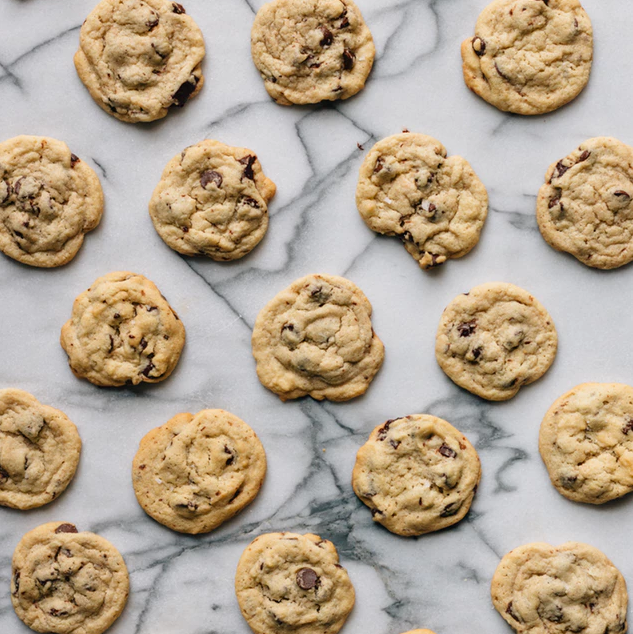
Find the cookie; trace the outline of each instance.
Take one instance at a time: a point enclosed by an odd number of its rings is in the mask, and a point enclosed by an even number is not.
[[[548,370],[556,355],[558,338],[552,319],[543,306],[528,292],[514,285],[505,283],[487,283],[474,288],[469,292],[457,296],[443,312],[436,336],[436,359],[442,369],[453,382],[470,392],[488,400],[501,401],[513,398],[522,386],[534,382]]]
[[[573,501],[601,504],[622,496],[633,491],[633,387],[615,383],[585,383],[577,386],[556,400],[545,415],[540,427],[539,444],[540,453],[549,473],[552,483],[561,494]]]
[[[470,89],[498,109],[524,115],[536,115],[550,112],[570,102],[582,91],[589,79],[593,55],[593,35],[591,21],[578,0],[494,0],[481,13],[475,26],[475,36],[464,41],[461,48],[464,80]]]
[[[233,260],[245,256],[263,239],[268,226],[268,214],[267,205],[276,190],[274,183],[264,175],[257,157],[251,150],[229,146],[213,140],[206,140],[187,148],[168,163],[150,201],[149,210],[155,229],[168,246],[184,255],[205,255],[215,260]]]
[[[492,579],[491,593],[494,606],[509,625],[520,634],[564,634],[574,632],[590,634],[618,634],[626,632],[628,595],[625,581],[620,572],[600,550],[586,544],[575,542],[569,542],[557,547],[544,543],[531,543],[512,550],[503,557]]]
[[[334,634],[340,630],[352,609],[355,601],[355,591],[346,571],[339,563],[339,558],[334,544],[315,535],[282,532],[261,535],[246,548],[239,561],[236,574],[235,585],[239,607],[248,624],[256,634],[277,634],[281,631],[299,634]]]
[[[185,330],[181,321],[154,284],[142,275],[121,271],[110,273],[97,279],[89,289],[78,296],[74,302],[71,317],[62,327],[60,343],[68,355],[70,368],[77,377],[86,379],[98,386],[136,385],[142,382],[156,383],[167,378],[175,368],[185,342]]]
[[[258,315],[252,335],[252,349],[257,365],[257,374],[262,384],[285,401],[307,395],[319,400],[345,401],[364,393],[383,363],[384,346],[373,330],[371,320],[372,307],[363,292],[349,280],[336,276],[312,274],[297,280],[271,300]]]
[[[474,447],[459,431],[446,421],[431,415],[413,415],[387,421],[373,430],[368,441],[358,451],[352,477],[352,486],[359,499],[371,509],[373,519],[394,533],[405,536],[420,535],[445,528],[462,520],[469,510],[480,479],[481,471],[479,457]]]
[[[80,47],[74,58],[77,73],[95,101],[101,108],[118,119],[128,122],[149,122],[165,117],[172,106],[181,107],[199,92],[203,84],[201,62],[205,54],[205,45],[200,29],[181,4],[167,0],[101,0],[83,23],[80,33]]]
[[[539,191],[537,202],[537,220],[542,236],[554,249],[569,253],[588,266],[601,269],[613,269],[633,261],[633,148],[613,138],[597,137],[585,141],[571,154],[550,166],[545,177],[546,181]]]
[[[206,409],[194,415],[187,413],[179,414],[162,426],[151,431],[142,439],[133,463],[133,485],[138,502],[146,513],[162,524],[176,531],[193,534],[209,532],[239,512],[255,498],[263,482],[266,471],[266,458],[263,446],[254,431],[243,421],[231,413],[217,409]]]
[[[38,267],[56,267],[67,263],[74,258],[82,244],[86,233],[96,228],[102,216],[104,204],[103,194],[100,182],[94,171],[83,161],[73,154],[65,143],[48,137],[28,136],[19,136],[0,143],[0,250],[6,255],[22,263]]]
[[[0,505],[23,510],[42,506],[57,498],[67,487],[74,476],[78,465],[81,448],[81,440],[76,427],[63,412],[38,402],[31,394],[17,389],[1,389],[0,394]]]
[[[108,629],[120,615],[127,601],[129,590],[128,572],[122,556],[109,541],[91,532],[79,532],[72,523],[50,522],[36,528],[25,535],[15,549],[12,562],[11,599],[17,616],[29,627],[37,632],[61,634],[100,634]]]
[[[356,194],[356,204],[361,216],[369,228],[378,233],[400,237],[405,247],[424,270],[443,263],[448,259],[463,257],[476,245],[488,211],[488,196],[485,188],[467,161],[459,156],[447,157],[447,151],[440,142],[423,134],[403,133],[384,138],[374,145],[361,165]]]
[[[362,89],[373,65],[375,50],[371,34],[356,4],[350,0],[274,0],[263,5],[256,15],[251,34],[251,46],[252,58],[263,80],[267,92],[278,103],[283,105],[315,103],[350,98]]]

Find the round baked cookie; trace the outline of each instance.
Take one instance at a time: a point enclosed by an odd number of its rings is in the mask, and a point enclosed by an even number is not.
[[[461,48],[464,80],[470,89],[498,109],[524,115],[537,115],[552,111],[571,101],[583,90],[589,79],[593,55],[593,33],[590,19],[578,0],[494,0],[481,13],[475,26],[475,36],[464,41]]]
[[[109,541],[91,532],[79,532],[72,523],[50,522],[36,528],[25,535],[15,549],[12,562],[11,599],[17,616],[29,627],[37,632],[61,634],[100,634],[108,629],[120,615],[127,601],[129,590],[128,572],[122,556]]]
[[[60,342],[67,354],[70,368],[77,377],[84,378],[99,386],[137,385],[142,382],[156,383],[167,378],[175,368],[185,342],[185,330],[182,322],[155,285],[145,277],[134,273],[117,271],[97,279],[89,289],[78,296],[74,302],[71,317],[62,328]]]
[[[23,510],[42,506],[57,498],[67,487],[74,476],[78,465],[81,449],[81,440],[76,427],[63,412],[41,403],[29,393],[16,389],[1,389],[0,394],[0,505]]]
[[[556,400],[545,415],[540,428],[539,449],[553,485],[563,495],[573,501],[601,504],[620,497],[633,491],[633,387],[615,383],[585,383],[577,386]]]
[[[470,507],[480,479],[481,471],[479,457],[474,447],[459,431],[446,421],[431,415],[413,415],[387,421],[373,430],[368,441],[358,451],[352,477],[352,486],[359,499],[371,509],[373,519],[394,533],[405,536],[420,535],[451,526],[464,518]]]
[[[246,548],[239,561],[236,574],[235,585],[239,607],[248,624],[256,634],[277,634],[281,631],[299,634],[334,634],[340,630],[352,609],[355,601],[355,591],[346,571],[339,563],[339,558],[335,547],[331,542],[313,534],[299,534],[283,532],[265,534],[258,537]]]
[[[537,202],[537,219],[540,231],[546,241],[555,249],[569,253],[588,266],[601,269],[613,269],[633,261],[633,148],[613,138],[597,137],[585,141],[571,154],[550,166],[545,177],[546,181],[539,191]]]
[[[371,34],[356,4],[350,0],[274,0],[263,5],[256,15],[251,34],[251,50],[254,63],[260,73],[267,91],[276,102],[283,105],[316,103],[326,100],[348,99],[362,89],[373,65],[375,50]]]
[[[151,431],[141,440],[139,449],[134,459],[132,472],[134,489],[138,502],[146,513],[162,524],[176,531],[193,534],[209,532],[239,512],[255,498],[263,483],[266,471],[266,458],[263,446],[254,431],[237,416],[220,409],[206,409],[194,415],[188,413],[178,414],[164,425]]]
[[[378,233],[400,237],[405,247],[424,270],[443,263],[450,258],[459,258],[468,253],[476,244],[488,212],[488,196],[485,188],[467,161],[459,156],[447,157],[446,149],[434,138],[420,134],[404,133],[384,138],[374,145],[361,165],[356,194],[356,204],[361,216],[370,229]]]
[[[167,0],[101,0],[83,23],[80,33],[80,47],[73,59],[79,76],[98,105],[104,110],[118,119],[128,122],[148,122],[165,117],[171,106],[181,107],[199,92],[203,84],[201,62],[205,54],[204,40],[200,29],[181,4]]]
[[[94,229],[99,223],[103,212],[104,202],[100,181],[94,171],[83,161],[73,154],[65,143],[52,138],[22,135],[0,143],[0,250],[6,255],[22,263],[38,267],[56,267],[67,263],[75,256],[83,242],[85,233]]]
[[[252,349],[257,365],[257,373],[261,383],[284,401],[308,395],[318,400],[346,401],[364,393],[383,363],[384,346],[373,330],[371,320],[372,307],[363,292],[349,280],[337,276],[313,274],[297,280],[271,300],[259,313],[252,333]]]
[[[264,175],[257,157],[250,149],[229,146],[214,140],[205,140],[184,150],[168,163],[150,201],[149,212],[156,230],[168,246],[184,255],[205,255],[220,261],[233,260],[245,256],[263,239],[268,226],[267,204],[276,191],[274,183]]]
[[[512,550],[503,557],[492,579],[491,592],[494,607],[513,629],[520,634],[566,634],[572,632],[591,634],[623,634],[627,629],[627,610],[628,598],[625,580],[619,571],[601,551],[584,543],[569,542],[557,547],[544,543],[531,543]]]
[[[548,370],[556,355],[558,338],[552,319],[543,306],[528,292],[512,284],[495,282],[484,284],[456,297],[443,312],[438,328],[435,348],[437,362],[450,379],[463,388],[485,399],[499,401],[510,399],[518,392],[521,386],[534,382]]]

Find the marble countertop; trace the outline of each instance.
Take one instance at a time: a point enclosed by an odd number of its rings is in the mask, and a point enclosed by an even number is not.
[[[186,107],[151,125],[121,123],[98,108],[78,79],[72,61],[80,26],[95,0],[2,0],[0,7],[0,137],[34,134],[60,138],[98,171],[107,203],[102,223],[67,267],[41,271],[0,256],[0,386],[21,388],[67,413],[79,428],[84,444],[78,475],[64,495],[48,506],[24,513],[0,507],[0,633],[25,634],[29,631],[14,615],[9,596],[10,561],[14,547],[25,532],[46,521],[65,520],[109,538],[124,556],[131,572],[131,599],[111,634],[250,634],[233,594],[234,573],[241,551],[259,533],[278,530],[316,533],[334,542],[357,590],[357,603],[343,633],[394,634],[422,626],[441,634],[508,634],[511,630],[492,608],[488,585],[502,554],[530,541],[585,541],[603,550],[633,584],[633,498],[598,507],[570,503],[551,487],[537,448],[539,423],[552,401],[584,380],[633,383],[631,266],[608,272],[590,269],[545,244],[535,223],[536,195],[548,166],[591,136],[612,135],[632,145],[633,7],[629,0],[583,0],[595,32],[595,62],[588,87],[572,104],[546,116],[527,118],[500,112],[469,92],[462,79],[459,49],[488,0],[357,0],[377,45],[377,61],[365,89],[349,101],[308,107],[280,107],[269,99],[250,58],[250,27],[262,0],[187,0],[184,4],[206,35],[205,88]],[[314,271],[345,275],[365,292],[374,306],[374,328],[386,345],[385,363],[365,396],[346,403],[316,402],[308,398],[284,403],[258,383],[250,346],[251,327],[260,308],[294,279]],[[478,246],[467,256],[425,274],[397,240],[376,235],[363,224],[353,202],[357,173],[365,153],[376,140],[405,128],[438,137],[451,153],[466,156],[488,189],[491,209]],[[131,462],[141,437],[179,412],[225,408],[252,425],[269,455],[269,473],[258,499],[240,515],[210,534],[194,537],[177,534],[149,519],[137,504],[131,484]],[[451,421],[477,446],[483,465],[482,483],[469,516],[456,527],[418,538],[400,538],[372,522],[370,512],[354,495],[349,481],[357,450],[374,427],[387,419],[412,413],[432,413]],[[206,137],[253,149],[277,187],[267,237],[251,255],[233,264],[185,258],[168,248],[154,231],[146,206],[166,162],[183,148]],[[98,277],[113,270],[132,270],[153,279],[179,314],[187,328],[187,345],[175,373],[162,384],[125,389],[98,388],[73,376],[57,338],[75,297]],[[487,281],[510,281],[532,292],[552,314],[560,336],[559,354],[547,375],[506,403],[488,403],[458,388],[441,372],[434,359],[434,335],[442,310],[455,295]]]

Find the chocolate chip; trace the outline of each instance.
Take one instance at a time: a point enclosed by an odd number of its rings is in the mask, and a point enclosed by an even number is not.
[[[107,352],[111,353],[113,351],[114,347],[114,340],[112,336],[113,335],[109,335],[110,343],[109,351]]]
[[[62,533],[78,533],[78,531],[75,525],[68,523],[65,523],[61,524],[56,528],[54,532],[57,534]]]
[[[339,29],[343,29],[349,27],[350,23],[348,18],[347,17],[347,9],[345,8],[342,13],[337,19],[341,19],[341,22],[338,27]]]
[[[259,204],[256,200],[251,197],[247,196],[244,196],[240,198],[240,202],[241,202],[247,205],[256,209],[260,208]]]
[[[150,373],[155,367],[151,360],[150,360],[147,366],[143,369],[142,373],[145,377],[150,378]]]
[[[579,158],[578,157],[577,163],[583,162],[590,156],[591,152],[587,150],[586,150],[584,151],[583,151]]]
[[[333,34],[325,25],[321,25],[319,28],[321,31],[323,36],[319,44],[323,47],[330,46],[333,41]]]
[[[0,469],[0,481],[3,480],[8,479],[9,477],[9,475],[7,471],[5,471],[1,466]]]
[[[561,476],[559,479],[561,486],[566,489],[574,489],[577,481],[577,476]]]
[[[500,76],[505,80],[509,82],[510,82],[510,78],[501,71],[496,61],[495,60],[494,65],[496,70],[499,75]]]
[[[349,49],[345,48],[343,52],[343,68],[348,71],[352,69],[354,65],[356,57],[354,53]]]
[[[157,311],[158,309],[158,307],[156,306],[147,306],[147,312]]]
[[[445,506],[440,513],[440,517],[449,517],[453,516],[458,512],[462,505],[462,502],[452,502]]]
[[[320,62],[314,62],[315,56],[311,54],[306,58],[305,62],[308,66],[310,68],[318,68],[322,65],[321,64]]]
[[[187,233],[189,232],[189,228],[185,226],[180,229],[184,232],[182,233]]]
[[[475,53],[479,56],[485,55],[486,45],[484,40],[477,36],[477,37],[473,38],[472,43],[472,47]]]
[[[477,323],[475,319],[465,322],[464,322],[457,326],[457,329],[460,337],[468,337],[472,335],[476,329]]]
[[[398,450],[397,449],[401,443],[400,441],[392,440],[389,441],[389,442],[392,447],[396,450]]]
[[[254,172],[252,167],[254,163],[257,159],[257,157],[253,155],[248,155],[238,160],[238,162],[246,166],[244,168],[243,176],[251,180],[254,180]]]
[[[560,178],[564,173],[570,169],[569,167],[563,164],[563,160],[561,160],[557,163],[556,168],[556,170],[554,176],[554,178]]]
[[[181,4],[174,2],[172,4],[173,12],[177,14],[185,14],[186,12],[184,8]]]
[[[443,443],[438,450],[439,453],[445,457],[450,458],[455,458],[457,455],[457,453],[447,445]]]
[[[228,466],[234,463],[235,459],[235,456],[232,450],[226,445],[224,445],[224,452],[230,455],[229,459],[228,457],[225,464],[227,466]]]
[[[619,190],[614,192],[614,196],[616,196],[620,198],[626,198],[630,199],[631,197],[628,193],[622,190]]]
[[[628,420],[622,429],[622,433],[626,435],[631,431],[633,431],[633,419],[628,419]]]
[[[80,160],[77,156],[72,153],[71,154],[71,167],[73,167],[77,164],[76,163],[80,162]]]
[[[476,361],[481,355],[482,351],[482,347],[477,347],[472,350],[472,353],[473,357]]]
[[[357,142],[357,147],[360,151],[364,151],[364,146]]]
[[[14,574],[13,581],[15,588],[13,592],[13,596],[17,596],[19,593],[19,587],[20,571],[16,571]]]
[[[296,582],[299,587],[304,590],[309,590],[313,588],[318,585],[319,578],[317,574],[314,570],[310,568],[305,567],[296,572]]]
[[[389,429],[391,425],[396,419],[391,419],[387,421],[386,421],[379,430],[377,434],[377,440],[382,441],[384,441],[387,435]]]
[[[24,179],[24,177],[19,177],[13,186],[13,190],[17,197],[19,194],[21,186],[21,185]]]
[[[142,337],[139,343],[139,347],[141,351],[145,350],[148,344],[147,340],[143,337]]]
[[[550,209],[554,207],[559,204],[560,200],[560,195],[554,196],[556,197],[551,198],[548,204],[548,208]]]
[[[380,172],[383,168],[384,164],[384,162],[383,158],[379,156],[376,162],[374,167],[373,172],[376,173]]]
[[[208,184],[213,183],[219,188],[221,187],[223,181],[223,177],[219,172],[212,170],[206,170],[201,175],[200,181],[202,188],[206,188]]]
[[[189,79],[189,80],[183,83],[172,97],[173,105],[179,107],[183,107],[191,95],[195,90],[199,82],[199,78],[193,74]],[[184,8],[182,12],[184,14]]]
[[[154,15],[156,16],[151,20],[145,23],[149,31],[153,30],[159,23],[159,19],[158,15]]]
[[[374,508],[372,508],[371,511],[372,517],[379,514],[380,515],[384,515],[384,513],[378,509]]]
[[[515,621],[520,622],[519,618],[516,615],[513,610],[513,605],[512,601],[510,602],[509,602],[506,609],[506,613],[512,617]]]
[[[294,330],[294,326],[292,323],[286,324],[284,324],[282,328],[282,332],[286,330],[288,330],[291,332],[295,331]]]

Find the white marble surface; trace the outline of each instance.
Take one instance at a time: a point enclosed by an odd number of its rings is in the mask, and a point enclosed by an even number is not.
[[[249,33],[254,13],[264,0],[188,0],[184,3],[206,38],[205,85],[199,97],[161,121],[150,125],[123,124],[97,108],[77,77],[72,62],[80,27],[94,0],[0,0],[0,137],[37,133],[62,139],[100,174],[106,197],[105,216],[72,263],[56,270],[37,270],[0,256],[0,387],[15,386],[68,413],[85,442],[78,474],[66,493],[51,505],[27,513],[0,508],[0,633],[23,634],[28,631],[15,616],[9,598],[10,558],[22,534],[44,521],[67,520],[109,538],[123,553],[131,573],[131,598],[112,634],[249,634],[233,594],[233,576],[242,549],[258,534],[273,530],[312,531],[334,541],[356,587],[358,601],[343,633],[398,634],[414,627],[428,627],[439,634],[510,633],[490,604],[489,582],[502,554],[529,541],[585,541],[602,549],[633,584],[633,498],[594,508],[568,502],[551,487],[537,449],[538,424],[553,399],[583,380],[633,382],[631,266],[609,272],[594,271],[545,245],[534,220],[535,197],[547,167],[590,136],[611,135],[632,144],[633,7],[629,0],[583,0],[595,30],[595,62],[589,86],[574,103],[548,116],[527,118],[501,113],[468,91],[462,80],[459,47],[488,0],[358,0],[377,44],[378,58],[365,90],[349,101],[313,107],[281,107],[269,100],[250,58]],[[250,350],[251,327],[261,306],[294,279],[312,271],[346,275],[364,290],[374,306],[374,327],[386,346],[386,362],[365,396],[341,405],[304,399],[284,404],[259,384]],[[355,208],[354,192],[364,147],[404,127],[438,137],[451,153],[465,155],[489,190],[490,213],[479,245],[466,257],[424,274],[396,239],[376,236],[363,224]],[[251,507],[215,532],[199,537],[180,536],[149,519],[135,502],[129,468],[141,436],[179,412],[207,407],[227,408],[248,422],[261,437],[269,457],[269,473],[261,494]],[[457,527],[415,539],[400,538],[373,524],[369,511],[355,498],[349,482],[355,454],[374,426],[395,416],[424,411],[447,418],[475,443],[483,463],[483,480],[471,513]],[[252,148],[277,186],[267,238],[248,258],[229,264],[181,257],[161,242],[148,217],[147,202],[166,162],[184,147],[207,137]],[[559,355],[548,374],[507,403],[487,403],[459,389],[442,374],[433,358],[434,334],[442,309],[457,294],[481,282],[510,281],[530,290],[551,312],[560,333]],[[141,273],[154,280],[180,315],[187,329],[187,345],[176,372],[164,383],[130,389],[102,389],[72,376],[57,338],[75,297],[101,275],[121,268]]]

